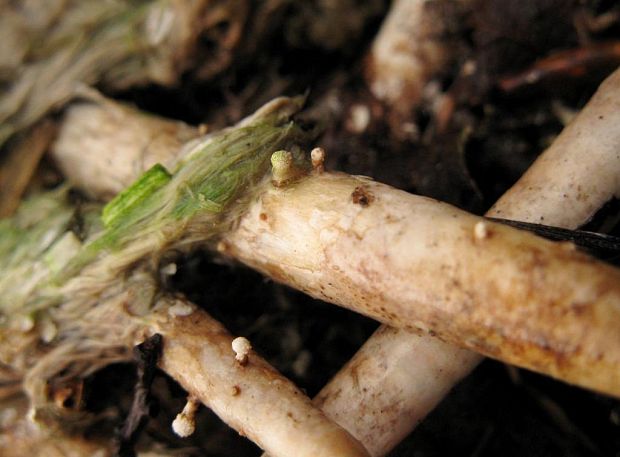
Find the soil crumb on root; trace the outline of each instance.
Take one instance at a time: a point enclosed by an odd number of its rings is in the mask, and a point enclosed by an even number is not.
[[[373,195],[366,186],[357,186],[351,195],[352,201],[355,204],[357,204],[363,207],[367,207],[375,200]]]

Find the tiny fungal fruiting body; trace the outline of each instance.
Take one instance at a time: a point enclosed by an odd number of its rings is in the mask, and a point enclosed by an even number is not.
[[[326,158],[326,154],[324,149],[320,147],[315,147],[311,152],[310,157],[311,155],[311,161],[313,169],[315,172],[319,173],[323,172],[325,168],[324,163]]]
[[[306,170],[296,163],[294,154],[292,152],[284,150],[274,152],[271,156],[272,176],[272,184],[276,187],[283,187],[291,183],[306,174]]]
[[[477,240],[482,240],[488,237],[489,233],[487,225],[484,221],[480,221],[475,224],[474,229],[474,235]]]
[[[235,353],[235,359],[242,365],[246,365],[248,361],[248,355],[252,348],[251,344],[247,338],[243,337],[238,337],[233,340],[231,345],[233,350]]]
[[[201,403],[197,400],[190,397],[182,411],[176,417],[172,423],[172,428],[175,434],[184,438],[192,435],[195,430],[195,415]]]

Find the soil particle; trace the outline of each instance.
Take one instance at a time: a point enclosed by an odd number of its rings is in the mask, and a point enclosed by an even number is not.
[[[354,204],[358,204],[363,207],[367,207],[374,201],[374,197],[372,193],[368,189],[366,186],[357,186],[351,195],[352,201]]]

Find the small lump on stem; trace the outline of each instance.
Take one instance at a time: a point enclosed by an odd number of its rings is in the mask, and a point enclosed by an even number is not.
[[[488,237],[489,235],[489,231],[487,225],[484,221],[480,221],[475,224],[474,229],[474,235],[477,240],[482,240]]]
[[[290,183],[304,174],[304,171],[295,164],[293,153],[285,150],[281,150],[273,153],[271,157],[272,173],[272,184],[276,187],[283,187]]]
[[[320,173],[324,172],[325,168],[324,163],[326,156],[325,150],[320,147],[315,147],[311,152],[311,161],[314,172]]]
[[[248,354],[252,348],[251,344],[247,338],[243,337],[236,337],[232,342],[231,346],[236,355],[235,354],[235,359],[243,366],[247,364],[248,360]]]
[[[187,402],[181,413],[178,414],[172,423],[172,428],[175,434],[183,438],[190,436],[195,432],[195,416],[200,404],[198,400],[192,397],[188,397]]]

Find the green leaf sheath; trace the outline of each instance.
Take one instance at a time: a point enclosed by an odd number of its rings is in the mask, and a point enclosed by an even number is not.
[[[104,208],[101,218],[106,229],[84,246],[80,253],[57,278],[62,282],[96,259],[103,251],[121,256],[120,264],[128,265],[147,255],[156,255],[166,249],[213,240],[239,216],[251,198],[253,191],[269,170],[271,154],[279,149],[292,146],[309,136],[287,118],[275,112],[264,116],[257,116],[245,125],[224,130],[197,143],[186,155],[171,174],[160,165],[154,166]]]
[[[156,164],[142,175],[140,178],[129,187],[120,193],[103,208],[101,218],[105,227],[109,229],[123,224],[124,217],[142,204],[146,198],[170,181],[171,177],[170,173],[160,164]]]

